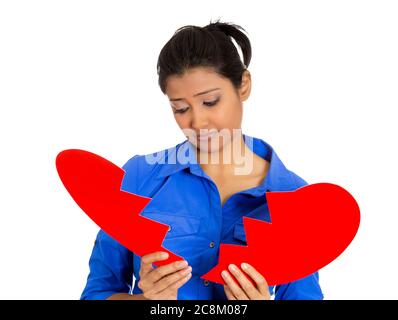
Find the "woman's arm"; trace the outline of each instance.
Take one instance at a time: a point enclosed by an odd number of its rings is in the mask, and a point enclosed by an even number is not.
[[[287,284],[281,285],[275,287],[275,300],[323,300],[324,296],[319,283],[319,272],[316,272],[308,276],[293,282]]]
[[[81,296],[81,299],[99,300],[106,299],[113,297],[120,297],[131,298],[130,292],[133,280],[133,253],[128,250],[108,235],[101,229],[97,236],[92,252],[89,263],[90,272],[88,276],[86,285]],[[129,160],[126,163],[122,168],[125,172],[122,183],[122,189],[133,193],[137,193],[137,184],[138,178],[137,163],[139,156],[135,155]]]
[[[88,276],[86,285],[82,293],[81,298],[83,300],[101,300],[106,299],[115,294],[120,293],[128,294],[131,290],[133,279],[133,253],[128,250],[108,235],[103,230],[99,230],[90,259],[89,264],[90,271]]]
[[[120,293],[116,293],[118,294],[114,294],[106,299],[107,300],[148,300],[144,298],[143,294],[132,294]]]

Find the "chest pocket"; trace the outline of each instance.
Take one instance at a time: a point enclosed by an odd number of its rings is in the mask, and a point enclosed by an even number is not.
[[[239,241],[243,244],[247,244],[246,240],[246,236],[244,227],[243,222],[239,222],[241,223],[236,223],[234,227],[234,231],[233,235],[234,239],[238,240]]]
[[[189,236],[197,234],[199,230],[200,224],[200,218],[191,216],[183,216],[160,212],[143,212],[142,215],[148,218],[167,225],[169,226],[169,230],[167,234],[165,239],[169,239],[173,238]]]
[[[267,203],[264,203],[256,208],[246,215],[246,217],[259,220],[266,222],[270,222],[270,216]],[[243,219],[242,219],[234,225],[233,234],[234,239],[239,240],[242,245],[247,244],[246,235],[243,222]]]

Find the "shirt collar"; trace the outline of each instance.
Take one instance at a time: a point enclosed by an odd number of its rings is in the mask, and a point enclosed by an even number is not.
[[[243,134],[243,138],[247,146],[257,155],[270,162],[269,170],[266,177],[259,186],[240,192],[246,194],[250,194],[256,196],[262,195],[267,191],[286,191],[291,190],[293,184],[295,184],[295,180],[292,176],[290,171],[286,168],[272,147],[268,143],[261,139],[253,137]],[[164,163],[158,173],[157,178],[163,178],[172,175],[188,168],[192,174],[210,179],[197,162],[196,157],[196,147],[191,144],[187,139],[174,147],[166,150],[164,159]]]

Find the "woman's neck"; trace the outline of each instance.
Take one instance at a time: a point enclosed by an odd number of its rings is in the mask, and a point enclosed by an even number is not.
[[[240,175],[248,175],[253,174],[255,157],[259,158],[250,149],[245,142],[242,134],[237,136],[233,136],[232,141],[224,146],[220,150],[213,152],[202,151],[198,150],[197,155],[197,161],[206,173],[211,176],[220,176],[224,177]]]

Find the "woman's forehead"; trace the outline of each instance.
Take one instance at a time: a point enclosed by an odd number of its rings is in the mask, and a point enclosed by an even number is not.
[[[211,92],[215,92],[224,89],[228,82],[227,80],[214,71],[211,70],[196,69],[192,70],[189,70],[182,75],[174,75],[170,76],[167,80],[166,93],[171,98],[184,98],[179,95],[186,95],[193,96],[211,90]],[[212,90],[217,88],[219,90]]]

